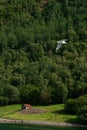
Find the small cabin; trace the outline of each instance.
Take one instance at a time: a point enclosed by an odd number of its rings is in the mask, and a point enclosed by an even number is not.
[[[22,107],[22,111],[23,109],[30,110],[32,109],[32,106],[29,104],[23,104]]]

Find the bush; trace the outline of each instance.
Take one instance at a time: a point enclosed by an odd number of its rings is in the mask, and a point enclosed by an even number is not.
[[[87,95],[83,95],[85,96],[81,96],[78,100],[80,105],[79,104],[78,114],[79,115],[77,115],[79,120],[83,123],[87,123]]]
[[[78,115],[78,119],[83,122],[86,123],[87,121],[87,105],[85,105],[81,108],[80,109]]]
[[[77,104],[77,100],[73,99],[68,99],[65,103],[65,111],[71,114],[76,114],[77,112],[77,107],[78,109]]]
[[[86,104],[87,106],[87,95],[83,95],[83,96],[78,97],[80,98],[74,99],[68,99],[65,103],[65,111],[71,114],[76,114],[79,115],[77,114],[81,111],[81,107],[82,109]]]
[[[11,85],[6,85],[4,88],[4,96],[6,96],[9,100],[9,102],[10,104],[17,103],[20,101],[20,93],[17,87],[15,87]]]
[[[0,106],[8,105],[9,101],[10,100],[6,97],[0,96]]]

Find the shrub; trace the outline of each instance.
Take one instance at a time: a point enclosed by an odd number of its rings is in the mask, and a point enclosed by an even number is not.
[[[78,108],[78,112],[77,116],[79,120],[83,123],[86,123],[87,121],[87,93],[86,95],[80,96],[78,99],[78,105],[79,103]]]
[[[87,105],[85,105],[79,109],[78,118],[78,119],[84,123],[86,123],[87,121]]]
[[[71,114],[76,114],[77,110],[77,100],[73,99],[68,99],[65,103],[65,111]]]
[[[17,103],[20,101],[20,93],[17,87],[15,87],[11,85],[8,85],[4,87],[4,96],[8,97],[9,101],[10,104]]]
[[[9,101],[10,100],[6,97],[0,96],[0,106],[8,105]]]
[[[81,111],[81,107],[82,109],[86,104],[87,106],[87,95],[83,95],[83,96],[78,97],[80,98],[74,99],[68,99],[65,103],[65,111],[71,114],[77,114]]]

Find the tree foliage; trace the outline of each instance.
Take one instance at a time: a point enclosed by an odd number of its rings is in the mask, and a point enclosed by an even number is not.
[[[24,102],[31,102],[31,104],[37,104],[37,100],[41,104],[48,104],[61,103],[65,102],[67,98],[76,98],[82,95],[87,94],[87,39],[87,4],[86,0],[74,0],[76,1],[68,0],[63,0],[65,1],[57,0],[15,0],[0,0],[0,98],[1,102],[5,102],[5,104],[18,103],[19,101]],[[57,54],[55,51],[56,45],[57,40],[61,39],[66,39],[68,40],[67,44],[61,47]],[[7,99],[2,98],[5,96]]]

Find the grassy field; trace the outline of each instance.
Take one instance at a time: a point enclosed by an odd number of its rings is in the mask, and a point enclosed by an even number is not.
[[[33,106],[33,108],[37,108],[45,110],[47,110],[47,113],[39,114],[24,114],[20,113],[21,107],[21,105],[11,105],[3,107],[0,107],[0,117],[3,118],[15,119],[30,120],[36,120],[45,121],[49,121],[64,122],[77,123],[77,119],[75,115],[69,115],[65,113],[64,112],[64,105],[62,104],[58,104],[58,105],[42,106]]]

